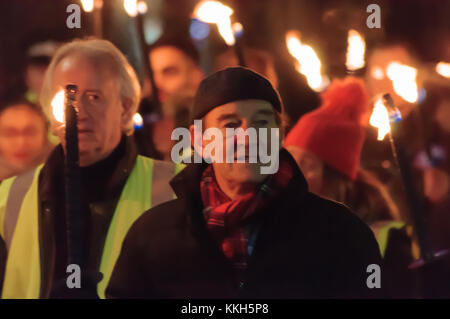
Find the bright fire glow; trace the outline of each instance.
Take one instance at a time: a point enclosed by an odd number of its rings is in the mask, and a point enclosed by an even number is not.
[[[94,8],[94,0],[81,0],[81,3],[84,11],[87,12],[92,12]]]
[[[224,5],[218,1],[200,1],[195,8],[193,13],[194,17],[203,22],[208,23],[213,23],[217,25],[219,33],[227,44],[227,45],[231,46],[235,44],[235,39],[231,22],[231,15],[233,14],[233,10],[229,7]]]
[[[389,119],[389,115],[387,110],[381,99],[378,99],[374,106],[369,122],[371,126],[378,128],[378,134],[377,139],[380,140],[380,141],[384,139],[385,135],[389,133],[391,129],[390,126]]]
[[[298,62],[297,71],[304,75],[307,79],[308,84],[312,89],[316,91],[320,91],[324,89],[328,82],[326,78],[322,76],[321,71],[321,62],[313,48],[311,46],[302,44],[298,35],[296,31],[289,31],[286,35],[286,42],[289,52]]]
[[[449,78],[450,78],[450,63],[443,62],[439,62],[436,66],[436,72],[444,77]]]
[[[383,69],[377,66],[376,66],[371,69],[371,76],[376,79],[378,80],[382,80],[385,76]]]
[[[64,108],[65,94],[64,90],[60,90],[55,96],[52,101],[51,103],[53,116],[54,116],[55,120],[61,123],[64,123]]]
[[[355,30],[351,29],[348,33],[348,43],[346,59],[346,65],[347,69],[353,71],[364,67],[365,63],[364,57],[365,53],[365,48],[366,46],[364,38]]]
[[[141,128],[143,125],[143,120],[142,116],[138,113],[135,113],[133,117],[133,121],[134,127]]]
[[[418,100],[418,89],[416,81],[417,73],[417,69],[410,66],[401,64],[398,62],[391,62],[387,68],[387,75],[393,84],[394,91],[401,97],[408,102],[413,103]]]
[[[139,1],[137,5],[137,9],[139,13],[140,14],[144,14],[148,11],[148,7],[146,2],[142,0],[140,1]]]
[[[138,13],[138,7],[137,0],[124,0],[123,5],[125,10],[130,17],[136,17]]]

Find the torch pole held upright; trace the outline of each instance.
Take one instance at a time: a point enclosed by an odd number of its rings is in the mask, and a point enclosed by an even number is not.
[[[66,147],[65,168],[65,191],[66,197],[65,201],[66,207],[66,226],[67,236],[68,264],[76,264],[82,267],[83,263],[83,219],[81,213],[80,198],[81,200],[81,184],[79,162],[78,133],[77,120],[77,111],[75,110],[74,103],[76,99],[77,89],[77,85],[67,85],[65,89],[66,98],[65,109],[65,121],[66,125],[65,130]]]
[[[421,259],[410,266],[414,268],[428,262],[432,261],[441,256],[441,252],[435,254],[432,249],[430,239],[424,214],[425,213],[423,200],[422,200],[416,187],[411,168],[410,162],[407,157],[404,147],[401,117],[400,113],[394,105],[391,97],[389,94],[383,95],[383,101],[388,110],[390,119],[391,126],[390,141],[393,154],[399,168],[405,192],[415,231],[420,249]]]

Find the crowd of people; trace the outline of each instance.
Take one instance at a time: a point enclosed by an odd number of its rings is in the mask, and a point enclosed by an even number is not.
[[[413,65],[411,54],[398,44],[376,49],[369,59],[366,77],[349,76],[334,80],[320,96],[321,106],[297,119],[287,117],[278,89],[278,78],[270,53],[256,48],[244,48],[247,67],[240,67],[233,51],[225,52],[215,60],[213,74],[206,75],[201,68],[197,49],[187,40],[164,35],[149,48],[149,62],[152,70],[153,92],[142,91],[136,73],[120,50],[107,40],[77,40],[67,43],[42,43],[30,50],[27,65],[27,92],[0,107],[0,290],[2,298],[134,298],[412,298],[429,297],[425,282],[437,291],[433,297],[450,297],[450,291],[436,286],[449,283],[450,269],[448,262],[439,268],[439,280],[432,281],[423,273],[407,267],[421,255],[395,163],[388,141],[376,141],[376,130],[368,125],[375,95],[391,92],[404,118],[407,148],[425,204],[426,227],[436,251],[450,248],[449,163],[449,80],[431,76],[422,83],[427,96],[417,107],[396,95],[389,78],[376,79],[369,74],[374,67],[385,68],[386,61],[396,58]],[[261,162],[232,163],[206,162],[205,145],[193,145],[188,157],[198,154],[204,157],[203,163],[175,163],[172,159],[172,131],[177,127],[192,128],[193,119],[202,119],[204,129],[217,128],[225,134],[226,129],[275,128],[279,130],[280,149],[270,151],[279,153],[279,169],[273,175],[260,174]],[[67,287],[67,261],[71,253],[67,239],[67,227],[64,159],[67,151],[64,123],[58,122],[52,114],[52,100],[57,92],[68,84],[75,84],[78,88],[75,106],[78,116],[79,161],[81,182],[80,207],[81,289]],[[381,285],[374,288],[367,284],[368,265],[381,266]],[[133,119],[137,111],[143,116],[143,128],[135,129]],[[427,116],[417,116],[418,108]]]

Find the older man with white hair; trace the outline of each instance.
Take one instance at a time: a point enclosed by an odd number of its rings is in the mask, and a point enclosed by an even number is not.
[[[55,53],[46,74],[41,94],[41,102],[44,108],[50,114],[52,100],[58,92],[70,84],[76,85],[78,89],[75,105],[78,115],[79,160],[81,176],[81,217],[83,226],[84,264],[81,270],[81,289],[67,287],[68,277],[72,273],[67,273],[68,253],[66,234],[64,175],[64,161],[66,149],[64,124],[52,119],[52,128],[61,141],[43,165],[23,175],[4,181],[0,188],[0,234],[8,250],[2,294],[2,298],[42,298],[89,297],[104,296],[104,291],[121,248],[122,242],[129,228],[142,212],[159,203],[174,198],[167,181],[181,168],[172,164],[138,156],[131,136],[133,131],[133,116],[136,112],[140,97],[140,86],[135,73],[123,54],[110,42],[103,40],[76,40],[63,46]]]

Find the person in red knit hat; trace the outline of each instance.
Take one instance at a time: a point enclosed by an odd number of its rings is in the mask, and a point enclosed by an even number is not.
[[[307,179],[310,191],[326,198],[342,202],[354,210],[357,215],[364,221],[369,224],[382,220],[398,220],[398,209],[382,183],[374,176],[360,167],[361,152],[365,138],[365,130],[368,123],[370,112],[368,97],[363,81],[354,77],[347,77],[343,79],[335,79],[327,90],[321,95],[322,103],[319,108],[304,115],[291,130],[284,141],[284,146],[293,156]]]

